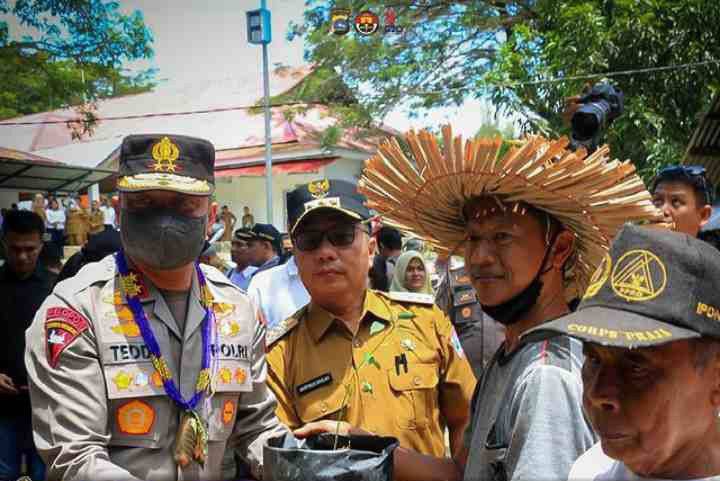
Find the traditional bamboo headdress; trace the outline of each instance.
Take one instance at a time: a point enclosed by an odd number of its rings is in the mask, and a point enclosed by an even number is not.
[[[475,197],[494,196],[505,203],[525,203],[549,214],[575,233],[577,259],[574,268],[574,286],[567,286],[577,293],[583,293],[595,268],[607,253],[612,239],[625,222],[662,221],[662,213],[653,206],[649,192],[629,161],[609,160],[607,145],[588,156],[584,150],[569,151],[567,138],[552,141],[533,135],[501,157],[502,140],[498,139],[477,139],[464,142],[461,137],[453,137],[450,125],[442,129],[444,147],[439,146],[436,136],[429,131],[409,132],[405,135],[412,155],[407,156],[396,139],[392,138],[384,142],[374,156],[367,160],[358,189],[368,197],[368,207],[379,212],[387,221],[430,241],[440,249],[452,252],[458,248],[465,238],[465,221],[462,210],[466,202]]]

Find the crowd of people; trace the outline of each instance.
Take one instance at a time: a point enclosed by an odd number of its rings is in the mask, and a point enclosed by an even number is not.
[[[711,217],[714,189],[702,167],[673,165],[660,171],[648,188],[628,165],[565,149],[565,144],[534,138],[502,156],[499,145],[469,142],[467,159],[478,158],[470,169],[456,162],[437,167],[429,156],[442,150],[430,139],[420,148],[385,155],[383,165],[369,161],[360,184],[330,178],[300,185],[287,195],[287,235],[271,224],[257,223],[246,208],[240,223],[228,208],[213,202],[215,148],[207,140],[170,134],[126,136],[120,148],[117,202],[110,227],[97,228],[57,276],[40,260],[46,233],[56,245],[67,236],[67,217],[55,199],[36,198],[30,209],[13,208],[2,212],[2,240],[6,261],[0,268],[0,335],[9,340],[0,361],[0,479],[67,480],[263,480],[268,440],[278,437],[305,439],[324,433],[346,436],[389,436],[398,440],[392,456],[394,480],[718,480],[720,476],[720,253],[701,230]],[[217,241],[230,241],[232,268],[218,261]],[[171,166],[157,146],[171,147],[181,153]],[[380,184],[401,173],[404,187]],[[374,172],[390,163],[394,173]]]

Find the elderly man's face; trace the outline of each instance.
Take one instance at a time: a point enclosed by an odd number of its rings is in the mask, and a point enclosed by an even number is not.
[[[691,474],[701,472],[702,466],[692,466],[692,459],[706,460],[698,454],[718,443],[718,409],[720,405],[720,380],[717,357],[712,354],[704,366],[698,366],[697,346],[690,341],[676,341],[657,347],[632,349],[624,349],[585,343],[585,360],[582,373],[584,387],[583,402],[585,410],[601,440],[603,450],[608,456],[621,461],[637,475],[655,478],[684,479],[691,477],[706,477]]]
[[[465,214],[468,218],[467,231],[467,240],[465,244],[465,264],[481,304],[493,306],[498,305],[512,298],[528,287],[541,268],[540,264],[547,248],[545,236],[546,227],[535,216],[528,213],[523,214],[501,209],[493,199],[478,199],[466,207]]]

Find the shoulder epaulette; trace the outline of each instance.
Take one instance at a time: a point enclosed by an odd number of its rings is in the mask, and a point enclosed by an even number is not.
[[[300,320],[306,312],[307,306],[304,306],[299,310],[288,318],[278,323],[274,326],[268,329],[266,333],[266,345],[268,348],[283,337],[290,332],[299,324]]]
[[[229,278],[228,276],[218,269],[216,267],[205,264],[200,264],[200,267],[206,277],[216,283],[229,285],[231,286],[235,286]]]
[[[114,259],[114,255],[108,255],[100,261],[84,265],[75,276],[65,279],[57,284],[53,291],[56,292],[64,292],[67,294],[75,294],[99,282],[104,282],[108,281],[117,275]]]
[[[410,303],[428,305],[432,305],[435,303],[435,299],[433,295],[429,294],[410,292],[381,292],[377,291],[377,294],[382,295],[394,301],[405,303]]]

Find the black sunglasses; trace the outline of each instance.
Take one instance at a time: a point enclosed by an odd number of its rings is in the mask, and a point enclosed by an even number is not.
[[[352,245],[355,240],[356,232],[358,228],[364,226],[364,223],[355,223],[353,224],[345,224],[336,226],[328,230],[304,230],[293,234],[293,243],[294,247],[301,251],[307,252],[319,248],[326,237],[332,246],[342,248]]]

